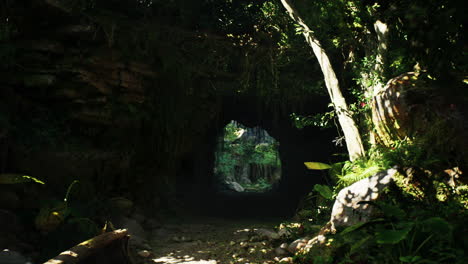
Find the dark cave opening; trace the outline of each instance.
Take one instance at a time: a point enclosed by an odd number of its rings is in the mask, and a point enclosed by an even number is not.
[[[179,173],[178,190],[180,196],[194,212],[206,215],[232,217],[286,217],[291,216],[295,213],[297,206],[306,195],[312,191],[314,184],[323,184],[326,180],[321,172],[307,170],[303,163],[309,161],[328,162],[334,158],[332,154],[344,151],[331,143],[336,136],[336,129],[312,127],[298,128],[292,122],[289,111],[275,112],[274,108],[260,110],[256,98],[243,98],[243,100],[228,98],[223,101],[223,107],[218,121],[211,123],[212,127],[204,137],[199,139],[201,143],[195,147],[195,152],[188,153],[182,160],[183,168]],[[238,192],[225,189],[220,183],[219,170],[217,166],[217,159],[219,148],[219,140],[224,137],[226,126],[232,123],[232,119],[243,126],[252,128],[257,127],[262,129],[277,142],[278,160],[280,160],[280,177],[269,189],[263,192]],[[322,105],[311,102],[309,112],[321,111]]]

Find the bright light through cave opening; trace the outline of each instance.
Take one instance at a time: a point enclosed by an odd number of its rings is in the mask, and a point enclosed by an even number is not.
[[[281,177],[281,163],[278,150],[280,144],[263,129],[259,127],[249,128],[233,120],[225,126],[223,135],[219,137],[218,141],[214,171],[217,186],[219,191],[230,192],[267,192],[273,189],[277,184]]]

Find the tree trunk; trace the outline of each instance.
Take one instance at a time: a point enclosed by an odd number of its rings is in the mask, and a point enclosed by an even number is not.
[[[333,104],[338,117],[339,122],[344,134],[349,155],[351,161],[363,156],[365,154],[364,149],[358,129],[351,115],[344,97],[343,96],[340,89],[338,80],[327,55],[320,43],[315,37],[310,29],[290,3],[289,0],[280,0],[292,19],[302,27],[305,39],[312,49],[320,65],[325,80],[325,84],[332,103]]]
[[[110,256],[110,254],[115,254],[119,256],[122,254],[121,258],[125,258],[119,263],[125,263],[129,262],[126,260],[128,251],[127,247],[129,235],[126,229],[120,229],[114,231],[105,233],[83,242],[75,246],[53,258],[43,264],[59,264],[57,263],[66,264],[89,263],[104,263],[102,262],[95,262],[88,259],[102,250],[108,246],[115,242],[121,242],[121,244],[118,244],[116,248],[113,248],[111,252],[106,253],[108,262],[105,263],[116,263],[116,261],[111,258],[115,256]],[[115,252],[116,250],[121,250],[124,252]]]
[[[375,61],[373,67],[368,71],[361,71],[361,77],[362,81],[361,84],[362,88],[365,92],[365,96],[372,99],[373,102],[375,101],[375,97],[382,93],[384,89],[385,80],[384,77],[384,72],[386,61],[385,59],[387,51],[388,41],[388,26],[379,20],[374,23],[375,36],[369,32],[365,46],[366,47],[365,52],[366,57],[371,57],[375,54]],[[370,131],[370,142],[372,145],[376,145],[379,137],[379,124],[375,123],[375,104],[373,103],[372,106],[372,120],[374,120],[373,127],[369,127]]]

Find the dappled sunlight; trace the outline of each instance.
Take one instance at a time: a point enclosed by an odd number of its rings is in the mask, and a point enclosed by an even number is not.
[[[217,218],[213,219],[205,219],[203,223],[198,223],[194,220],[186,223],[172,226],[172,225],[164,227],[165,231],[159,233],[165,235],[160,235],[152,239],[152,246],[155,250],[151,259],[152,263],[171,263],[214,264],[255,263],[262,264],[274,263],[274,250],[275,246],[267,237],[260,235],[271,230],[280,220],[268,222],[263,221],[257,222],[238,220],[239,221]],[[174,240],[174,237],[186,236],[187,241]]]
[[[216,264],[219,263],[215,260],[205,260],[201,259],[195,260],[195,258],[188,255],[180,256],[177,254],[171,253],[167,256],[153,259],[151,260],[155,263],[174,264],[178,263],[195,264]]]

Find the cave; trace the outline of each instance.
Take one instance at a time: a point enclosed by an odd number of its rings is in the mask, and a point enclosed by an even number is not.
[[[290,216],[294,214],[297,206],[303,197],[312,191],[314,184],[323,183],[327,181],[322,172],[308,170],[303,163],[309,161],[328,162],[338,160],[334,154],[343,152],[343,148],[335,145],[332,141],[338,136],[334,128],[321,128],[313,127],[297,128],[292,121],[291,111],[280,112],[276,106],[266,109],[261,109],[261,98],[255,97],[240,98],[226,97],[223,101],[223,105],[219,119],[208,132],[202,142],[191,152],[184,157],[178,176],[178,195],[196,212],[201,212],[213,215],[222,215],[232,217],[257,217]],[[281,177],[271,190],[266,192],[221,192],[216,172],[216,153],[219,149],[218,142],[224,135],[225,127],[233,120],[247,127],[260,127],[279,142],[278,151],[281,164]],[[316,111],[323,111],[327,106],[320,101],[321,97],[311,99],[303,115],[312,114]]]
[[[336,129],[312,126],[297,128],[291,114],[306,116],[328,112],[327,95],[313,84],[323,77],[311,61],[302,59],[283,71],[284,77],[279,78],[272,65],[245,61],[246,51],[242,48],[233,49],[221,39],[206,35],[206,43],[197,32],[175,31],[157,22],[152,22],[140,30],[129,30],[139,18],[123,19],[107,24],[106,14],[96,15],[103,20],[90,20],[83,14],[48,1],[32,1],[34,8],[18,3],[12,4],[12,16],[18,31],[13,32],[14,53],[6,53],[13,61],[3,63],[0,96],[0,174],[4,177],[25,175],[24,185],[1,185],[0,207],[9,210],[24,210],[28,212],[28,230],[20,240],[40,241],[28,236],[38,231],[48,235],[38,236],[52,242],[38,253],[43,260],[93,235],[110,219],[119,227],[122,219],[133,219],[133,215],[144,215],[143,219],[182,215],[223,217],[227,219],[282,217],[291,217],[303,197],[312,191],[314,185],[326,181],[322,172],[306,170],[305,161],[331,162],[334,158],[331,154],[345,151],[331,142],[338,136]],[[224,136],[225,127],[233,120],[246,127],[262,129],[279,143],[275,148],[276,167],[252,165],[252,171],[268,170],[282,176],[271,182],[271,188],[263,192],[226,192],[219,188],[219,178],[215,170],[220,138]],[[222,66],[204,65],[206,53],[218,59],[218,54],[228,54]],[[270,46],[253,53],[256,59],[269,59]],[[114,23],[120,23],[114,39],[110,38]],[[84,227],[68,219],[88,219]],[[185,43],[190,43],[191,56],[184,55]],[[14,229],[5,224],[6,229],[0,231],[7,234]],[[71,230],[78,230],[73,236],[63,237]],[[1,246],[8,242],[5,234],[0,241]],[[111,12],[123,12],[107,6]],[[311,72],[300,71],[306,66]],[[46,22],[37,24],[35,18]],[[37,179],[29,183],[26,179]]]

